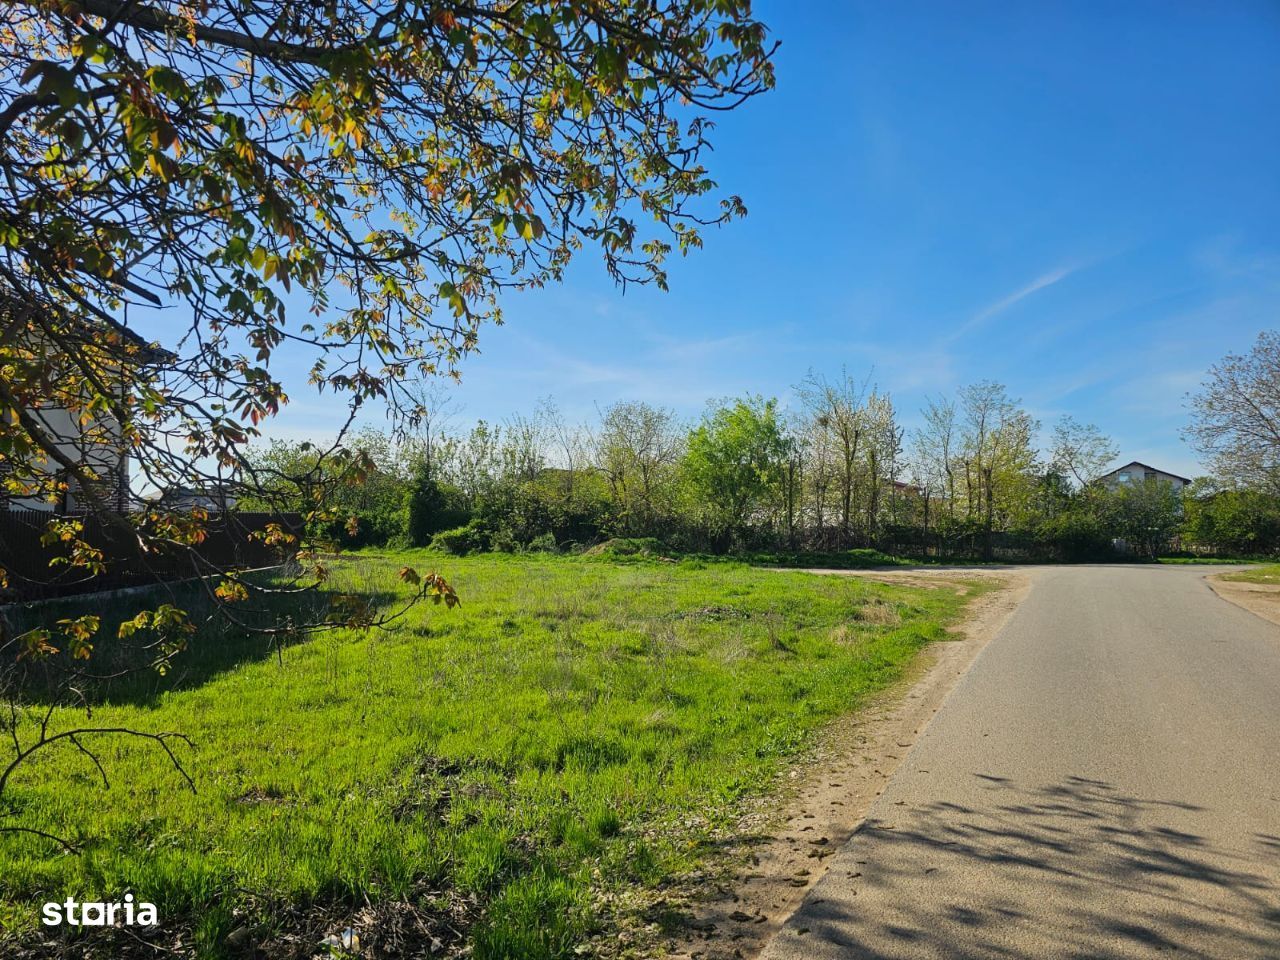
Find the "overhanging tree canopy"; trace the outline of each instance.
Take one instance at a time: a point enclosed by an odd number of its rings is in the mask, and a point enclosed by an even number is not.
[[[720,198],[703,162],[714,113],[734,107],[773,83],[766,30],[743,0],[551,0],[474,4],[417,0],[133,2],[129,0],[17,0],[0,14],[0,296],[5,302],[0,342],[0,454],[9,469],[8,493],[47,495],[69,478],[96,507],[94,469],[60,460],[59,440],[23,411],[52,406],[70,410],[86,425],[109,419],[151,484],[251,483],[240,448],[287,399],[273,357],[306,353],[313,387],[343,396],[351,413],[375,397],[413,414],[404,382],[453,369],[485,321],[500,321],[499,294],[558,280],[575,251],[594,246],[617,281],[665,283],[664,258],[701,245],[701,229],[744,212],[738,197]],[[136,339],[124,333],[130,307],[160,312],[165,363],[140,364]]]

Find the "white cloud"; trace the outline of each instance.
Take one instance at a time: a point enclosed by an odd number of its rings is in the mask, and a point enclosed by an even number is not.
[[[1022,287],[979,310],[969,320],[962,324],[946,338],[946,342],[954,342],[980,328],[1021,301],[1044,289],[1054,285],[1076,272],[1078,266],[1068,265],[1053,269],[1037,277]]]

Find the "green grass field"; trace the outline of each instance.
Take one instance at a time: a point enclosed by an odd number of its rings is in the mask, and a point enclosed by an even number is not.
[[[409,553],[356,555],[337,574],[355,587],[401,591],[394,574],[402,563],[441,570],[464,600],[456,611],[423,604],[396,631],[368,636],[337,630],[284,650],[282,664],[262,642],[222,631],[200,637],[170,677],[117,685],[94,710],[94,724],[186,732],[197,746],[182,754],[198,786],[195,795],[152,748],[119,739],[99,743],[112,787],[105,789],[91,763],[69,746],[22,770],[10,798],[20,822],[73,838],[82,851],[73,856],[38,838],[0,835],[0,919],[17,937],[29,933],[45,899],[117,899],[125,890],[159,905],[163,928],[180,931],[187,949],[201,957],[236,956],[226,937],[243,926],[261,944],[316,936],[308,910],[342,925],[389,903],[411,916],[421,943],[435,935],[445,947],[470,942],[477,958],[563,957],[609,919],[597,906],[600,890],[663,884],[714,857],[710,836],[827,722],[898,678],[923,644],[943,638],[967,600],[956,593],[730,565],[489,556],[463,559]],[[119,601],[97,606],[108,632],[131,607]],[[54,716],[55,727],[84,719],[65,710]]]
[[[1248,570],[1223,575],[1222,580],[1237,581],[1267,584],[1280,584],[1280,564],[1267,564]]]

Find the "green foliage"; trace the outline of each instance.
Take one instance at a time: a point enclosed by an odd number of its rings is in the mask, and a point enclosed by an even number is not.
[[[612,538],[586,550],[585,555],[604,559],[615,560],[631,558],[650,558],[662,556],[667,552],[661,543],[655,538]]]
[[[778,416],[776,400],[756,396],[732,401],[712,408],[689,436],[682,468],[693,496],[714,539],[741,537],[749,520],[775,498],[788,448]]]
[[[430,544],[434,535],[446,529],[455,528],[469,520],[466,511],[457,506],[460,498],[457,489],[447,488],[435,479],[426,463],[420,463],[415,470],[407,492],[406,532],[409,543],[414,546],[425,546]]]
[[[1223,490],[1187,499],[1183,536],[1187,544],[1222,552],[1234,556],[1260,556],[1280,552],[1280,497],[1260,491],[1242,490]]]
[[[469,554],[488,550],[493,544],[493,533],[482,520],[474,519],[462,526],[435,534],[431,541],[430,547],[458,556],[465,556]]]
[[[556,553],[559,552],[559,547],[553,534],[548,532],[535,536],[529,543],[526,548],[528,552]]]
[[[612,523],[613,507],[608,498],[608,489],[599,477],[589,474],[570,474],[563,470],[543,468],[534,479],[524,480],[510,476],[491,486],[478,502],[476,512],[499,541],[510,545],[511,550],[525,546],[543,534],[550,534],[559,544],[578,544],[594,542]]]
[[[465,601],[459,608],[414,607],[392,632],[329,631],[276,653],[257,640],[204,624],[170,693],[136,681],[112,686],[95,708],[95,724],[187,731],[198,746],[187,758],[199,792],[182,791],[178,776],[142,749],[113,749],[104,761],[114,786],[67,790],[67,782],[99,783],[92,762],[72,748],[33,765],[15,781],[14,797],[34,827],[72,835],[86,850],[74,857],[35,837],[0,834],[4,913],[35,926],[39,903],[64,897],[118,899],[123,890],[160,905],[166,931],[180,931],[209,916],[204,936],[212,948],[237,924],[277,930],[280,920],[313,903],[327,915],[366,903],[416,902],[424,889],[443,902],[475,902],[462,931],[478,957],[572,957],[589,929],[610,918],[595,912],[603,890],[657,898],[671,879],[707,865],[715,829],[740,817],[739,798],[758,795],[823,725],[898,678],[924,643],[941,639],[966,600],[952,592],[716,564],[612,563],[592,559],[524,556],[451,559],[442,568]],[[397,569],[423,565],[424,554],[361,555],[333,566],[333,588],[354,591],[397,581]],[[100,612],[109,628],[130,615],[124,598]],[[54,730],[83,716],[59,707],[50,719]],[[56,616],[73,620],[82,611],[63,604]],[[260,945],[266,955],[285,954],[279,942]]]
[[[274,485],[275,503],[303,512],[316,499],[314,488],[329,485],[325,498],[337,507],[312,523],[312,531],[341,545],[430,544],[452,551],[580,550],[612,540],[660,539],[665,553],[710,553],[793,559],[824,557],[841,566],[849,549],[865,549],[921,559],[1096,560],[1165,553],[1178,541],[1200,554],[1265,555],[1280,550],[1280,499],[1255,491],[1220,491],[1201,482],[1175,507],[1169,490],[1114,492],[1090,479],[1115,449],[1094,427],[1065,420],[1056,426],[1050,461],[1042,464],[1031,444],[1033,422],[997,384],[980,384],[964,392],[959,402],[930,406],[912,468],[923,485],[899,483],[901,436],[888,395],[863,390],[847,377],[836,384],[811,379],[800,392],[806,408],[784,423],[774,401],[756,397],[720,401],[691,432],[682,435],[670,413],[638,403],[615,404],[603,411],[598,426],[575,433],[548,402],[497,427],[481,422],[460,436],[392,438],[365,430],[352,441],[359,460],[327,460],[306,444],[276,444],[254,453],[254,464]]]
[[[1169,543],[1177,532],[1182,520],[1182,500],[1171,485],[1151,478],[1138,483],[1121,484],[1101,497],[1100,507],[1111,531],[1139,554],[1154,559]]]
[[[1049,547],[1060,552],[1060,558],[1069,561],[1087,561],[1113,558],[1115,554],[1112,542],[1114,535],[1113,530],[1099,513],[1094,502],[1081,499],[1070,503],[1069,508],[1044,520],[1037,530],[1037,537]]]
[[[593,443],[597,468],[607,480],[616,515],[612,525],[614,533],[624,536],[644,535],[677,519],[678,461],[684,441],[683,430],[671,411],[640,402],[617,402],[603,411],[600,426]]]
[[[260,480],[257,495],[242,499],[240,509],[283,509],[301,514],[308,519],[309,536],[349,548],[382,545],[404,537],[407,524],[407,483],[413,451],[410,447],[396,443],[387,434],[367,428],[351,436],[348,447],[340,452],[322,449],[310,442],[273,441],[266,447],[251,448],[245,458]]]

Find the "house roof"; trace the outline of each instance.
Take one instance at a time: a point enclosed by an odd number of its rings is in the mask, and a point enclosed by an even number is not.
[[[89,323],[103,330],[109,330],[118,334],[123,342],[137,350],[136,360],[139,365],[154,365],[173,362],[177,356],[156,343],[148,341],[123,323],[106,315],[95,315],[89,319]],[[24,310],[39,309],[24,304],[16,297],[0,290],[0,316],[19,317]]]
[[[1132,461],[1119,467],[1115,468],[1098,479],[1105,479],[1130,468],[1135,466],[1167,476],[1181,481],[1188,484],[1192,482],[1190,479],[1139,461]]]

